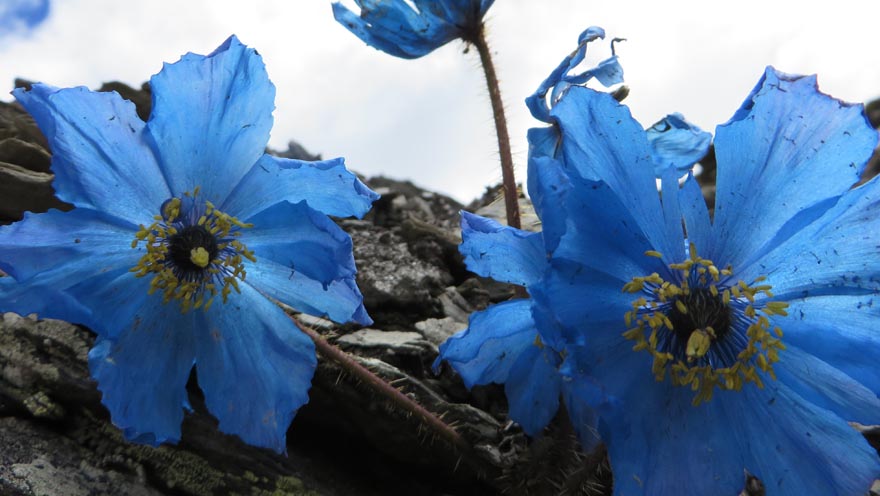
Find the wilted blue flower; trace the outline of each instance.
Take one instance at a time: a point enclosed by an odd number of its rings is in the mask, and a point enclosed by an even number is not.
[[[50,8],[49,0],[4,0],[0,5],[0,36],[12,32],[34,28],[45,20],[48,16]]]
[[[3,282],[0,309],[83,323],[99,333],[89,357],[91,370],[114,421],[131,440],[153,444],[179,441],[183,409],[188,406],[185,385],[194,365],[209,408],[224,432],[236,434],[249,443],[284,451],[286,430],[297,409],[305,403],[316,362],[313,342],[296,328],[273,299],[313,315],[325,315],[338,322],[370,323],[356,282],[350,237],[326,216],[363,216],[377,196],[345,169],[342,159],[314,162],[275,158],[264,153],[272,122],[275,92],[259,55],[232,37],[209,56],[187,54],[152,78],[153,111],[147,124],[136,116],[134,105],[114,93],[95,93],[83,88],[59,89],[43,85],[13,92],[46,134],[53,152],[54,185],[59,197],[77,207],[72,211],[25,215],[25,220],[0,229],[0,267],[16,280]]]
[[[553,126],[530,130],[530,190],[543,219],[545,243],[551,253],[547,272],[530,287],[535,320],[542,342],[568,352],[560,371],[574,380],[592,378],[584,398],[599,412],[600,433],[608,446],[616,495],[735,494],[742,488],[744,468],[764,481],[769,495],[863,494],[880,472],[878,454],[847,421],[880,424],[880,332],[880,293],[880,182],[876,179],[852,189],[879,138],[868,124],[861,106],[843,103],[817,91],[815,77],[792,76],[769,69],[732,119],[716,133],[717,193],[713,220],[693,176],[679,186],[679,172],[670,167],[662,175],[662,203],[657,193],[651,147],[645,131],[621,105],[605,94],[574,86],[549,112]]]
[[[495,0],[414,0],[410,3],[404,0],[354,0],[361,10],[359,16],[338,2],[332,5],[335,19],[368,45],[391,55],[408,59],[421,57],[455,39],[469,40],[477,36],[482,28],[483,17]]]

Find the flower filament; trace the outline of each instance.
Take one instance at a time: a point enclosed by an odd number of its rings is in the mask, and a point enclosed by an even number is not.
[[[138,278],[153,274],[148,294],[163,291],[163,301],[179,300],[183,314],[192,309],[209,309],[218,293],[225,304],[232,289],[239,293],[238,280],[244,280],[246,276],[243,260],[257,261],[251,251],[237,239],[241,234],[242,229],[254,227],[220,211],[209,201],[198,201],[199,187],[191,193],[185,192],[182,198],[174,197],[164,203],[150,226],[141,225],[132,242],[132,248],[136,248],[143,241],[147,251],[130,271]]]
[[[643,295],[632,302],[632,309],[623,316],[628,330],[623,333],[624,338],[635,342],[633,351],[646,351],[653,356],[652,371],[657,381],[663,381],[668,373],[675,386],[688,386],[695,392],[694,405],[710,400],[715,388],[738,391],[749,381],[762,389],[763,383],[758,370],[775,379],[773,364],[779,360],[779,352],[785,348],[780,327],[772,327],[768,316],[786,316],[787,302],[763,301],[773,297],[770,285],[760,284],[766,279],[762,275],[750,284],[740,281],[732,283],[732,267],[720,269],[711,261],[700,257],[694,245],[690,243],[689,258],[680,263],[669,264],[673,276],[680,275],[669,282],[656,273],[641,277],[635,277],[622,288],[624,292]],[[646,255],[662,259],[661,253],[649,250]]]

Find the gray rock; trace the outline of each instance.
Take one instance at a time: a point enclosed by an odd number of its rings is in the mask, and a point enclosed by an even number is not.
[[[392,331],[384,331],[373,329],[363,329],[340,337],[336,342],[346,349],[352,348],[350,347],[372,350],[378,349],[388,355],[425,355],[437,353],[436,347],[424,339],[421,334],[414,332]]]
[[[467,324],[462,323],[451,317],[445,317],[441,319],[433,318],[418,322],[413,325],[425,339],[437,346],[441,344],[454,334],[467,328]]]

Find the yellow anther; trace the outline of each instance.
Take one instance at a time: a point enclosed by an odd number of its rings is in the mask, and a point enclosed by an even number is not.
[[[168,201],[164,206],[161,213],[162,215],[162,219],[155,219],[158,220],[163,220],[167,222],[172,222],[177,219],[180,213],[181,200],[175,197]]]
[[[170,258],[169,247],[172,237],[178,234],[178,229],[170,223],[177,221],[181,214],[182,200],[173,197],[162,206],[160,215],[155,216],[155,222],[148,227],[141,225],[131,246],[135,249],[142,240],[145,244],[146,252],[131,270],[138,277],[154,274],[148,290],[150,294],[161,291],[165,303],[178,299],[183,314],[194,308],[208,310],[219,292],[223,297],[224,302],[233,289],[239,293],[238,280],[244,280],[246,275],[242,262],[243,257],[251,261],[256,261],[253,253],[237,240],[230,242],[229,238],[240,234],[238,229],[252,226],[219,211],[209,202],[204,202],[205,207],[196,224],[213,236],[217,242],[217,253],[213,260],[206,248],[198,246],[190,250],[189,260],[202,271],[194,275],[191,271],[182,280],[182,269]],[[181,195],[195,201],[199,193],[199,187],[192,192]],[[194,226],[178,225],[182,229],[188,229]]]
[[[758,284],[767,279],[763,276],[755,279],[752,286],[740,280],[734,285],[718,287],[721,276],[728,277],[734,273],[730,265],[721,270],[711,261],[700,257],[694,245],[690,244],[688,258],[681,262],[669,264],[669,268],[680,273],[675,280],[666,281],[655,272],[648,276],[636,277],[624,285],[624,292],[636,293],[648,289],[649,300],[642,296],[632,302],[632,310],[625,313],[624,318],[627,328],[622,337],[634,342],[633,351],[647,351],[652,357],[652,373],[657,381],[666,380],[667,372],[673,385],[687,387],[695,392],[694,405],[711,399],[715,388],[738,391],[748,382],[763,388],[761,373],[775,379],[773,364],[779,361],[779,352],[786,348],[781,341],[782,331],[776,326],[771,333],[771,316],[786,316],[787,302],[758,301],[758,294],[772,299],[771,285]],[[675,329],[667,314],[672,301],[678,313],[689,315],[700,311],[690,307],[676,296],[687,295],[705,289],[730,311],[741,313],[734,320],[746,319],[750,320],[744,336],[747,340],[734,361],[726,366],[714,364],[718,357],[708,359],[715,341],[724,338],[726,332],[743,332],[732,329],[715,329],[709,326],[692,330],[681,352],[683,356],[675,357],[672,353],[658,349],[668,345],[671,333],[680,333],[688,329]],[[659,258],[659,252],[649,251],[644,255]]]
[[[662,258],[663,256],[660,252],[652,250],[649,250],[644,252],[645,255],[651,257],[658,258]]]
[[[687,314],[687,306],[680,300],[676,300],[675,303],[676,308],[678,309],[680,313],[685,314]]]

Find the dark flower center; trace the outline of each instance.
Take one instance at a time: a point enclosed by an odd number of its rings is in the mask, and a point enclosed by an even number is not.
[[[724,304],[721,295],[713,295],[707,288],[697,288],[676,297],[667,316],[673,325],[673,330],[681,343],[686,343],[694,331],[698,329],[705,329],[710,327],[714,330],[715,340],[721,339],[729,332],[732,320],[730,307]],[[676,301],[680,301],[684,305],[686,313],[681,311]]]
[[[201,248],[207,252],[208,256],[208,260],[214,260],[219,252],[217,240],[207,229],[200,225],[193,225],[184,228],[169,238],[168,241],[169,257],[177,269],[184,273],[204,271],[205,268],[194,263],[192,259],[192,251]]]

